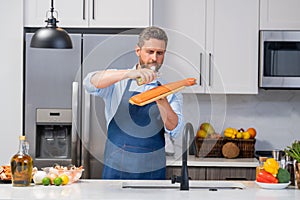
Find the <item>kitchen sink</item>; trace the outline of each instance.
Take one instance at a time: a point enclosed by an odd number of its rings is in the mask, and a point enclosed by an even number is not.
[[[172,184],[170,180],[151,180],[147,181],[143,180],[142,181],[138,180],[140,181],[126,181],[122,182],[122,188],[146,189],[177,189],[181,188],[179,183]],[[193,180],[189,181],[189,188],[192,189],[207,189],[211,190],[224,189],[243,189],[246,187],[242,183],[230,181],[191,181]]]

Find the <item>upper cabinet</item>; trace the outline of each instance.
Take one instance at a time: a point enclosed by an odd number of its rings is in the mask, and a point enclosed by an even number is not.
[[[299,10],[300,6],[300,1],[298,0],[260,0],[260,29],[263,30],[300,30],[300,14]]]
[[[54,7],[56,11],[55,16],[59,21],[58,27],[92,27],[99,28],[103,27],[108,28],[120,28],[124,27],[137,28],[148,26],[152,23],[152,0],[77,0],[66,0],[62,1],[54,1]],[[49,14],[50,6],[50,0],[25,0],[24,5],[24,14],[25,16],[24,27],[42,27],[46,25],[44,21]]]
[[[184,92],[191,92],[204,93],[204,82],[203,77],[200,76],[200,71],[204,71],[205,47],[205,42],[206,4],[205,0],[184,0],[186,1],[178,0],[154,0],[153,5],[153,24],[159,26],[166,30],[169,39],[163,67],[161,68],[162,76],[166,80],[171,82],[190,77],[197,78],[197,85],[192,87],[187,88]]]
[[[167,30],[170,41],[169,42],[164,66],[162,70],[163,77],[170,81],[174,81],[184,77],[193,77],[197,78],[198,85],[187,89],[186,92],[191,92],[217,94],[254,94],[258,93],[258,53],[259,19],[259,0],[188,0],[184,1],[178,0],[154,0],[154,25],[161,26]]]

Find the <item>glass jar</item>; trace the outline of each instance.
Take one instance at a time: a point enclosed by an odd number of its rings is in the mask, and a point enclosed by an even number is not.
[[[264,163],[268,158],[269,157],[259,157],[259,164],[256,168],[256,178],[258,174],[261,169],[263,169]]]

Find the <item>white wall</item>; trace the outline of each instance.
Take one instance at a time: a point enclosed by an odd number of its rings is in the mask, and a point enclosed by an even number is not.
[[[0,165],[8,164],[12,155],[18,151],[18,137],[21,133],[22,115],[22,59],[23,55],[22,51],[23,27],[23,0],[6,0],[1,2],[0,23],[1,28],[0,35],[1,39],[0,52],[0,60],[1,62],[0,67],[1,71],[0,76],[0,89],[1,93],[0,106],[0,134],[1,138],[0,153]]]

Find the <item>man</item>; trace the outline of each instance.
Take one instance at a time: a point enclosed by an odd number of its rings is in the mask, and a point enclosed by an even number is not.
[[[148,27],[143,30],[139,36],[138,44],[136,45],[135,52],[139,59],[139,63],[131,69],[127,70],[107,70],[89,73],[84,81],[84,86],[89,93],[102,97],[105,103],[105,112],[108,130],[104,156],[104,168],[102,174],[102,178],[107,179],[165,179],[165,170],[166,162],[164,145],[165,147],[164,133],[167,133],[174,137],[181,131],[183,125],[182,108],[182,95],[177,93],[170,95],[166,98],[159,99],[155,102],[142,106],[131,105],[128,101],[131,96],[158,86],[162,80],[156,75],[163,63],[168,40],[166,33],[161,29],[157,27]],[[142,85],[137,84],[137,80],[141,81]]]

